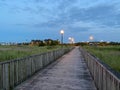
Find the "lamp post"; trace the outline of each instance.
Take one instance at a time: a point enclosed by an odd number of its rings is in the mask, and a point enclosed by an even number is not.
[[[62,30],[60,31],[61,37],[61,44],[63,44],[63,40],[64,30]]]
[[[74,38],[71,39],[72,45],[74,42]]]
[[[72,37],[67,38],[69,39],[69,43],[72,44],[74,44],[74,38]]]
[[[71,39],[73,38],[69,37],[68,39],[70,44],[71,44]]]
[[[95,38],[91,35],[89,38],[91,42],[90,45],[94,45],[93,41],[94,39]]]

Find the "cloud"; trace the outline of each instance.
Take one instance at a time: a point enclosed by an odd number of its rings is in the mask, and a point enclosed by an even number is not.
[[[4,1],[6,0],[1,0],[0,3],[0,7],[8,6],[8,4]]]
[[[69,14],[66,16],[70,16],[68,18],[72,20],[70,21],[77,22],[81,21],[84,22],[91,22],[91,21],[98,24],[98,25],[103,26],[103,25],[107,27],[115,27],[115,26],[120,24],[120,16],[119,18],[120,14],[118,14],[115,12],[116,8],[115,10],[115,5],[113,4],[109,5],[109,4],[107,5],[103,4],[101,5],[100,5],[92,7],[85,9],[86,8],[71,7],[68,12],[67,14]]]
[[[15,6],[15,2],[13,8],[10,8],[13,10],[18,13],[24,13],[25,16],[30,14],[33,18],[36,18],[36,15],[40,17],[41,17],[39,21],[32,23],[34,24],[27,25],[25,24],[27,26],[31,26],[39,28],[42,27],[56,28],[58,27],[63,28],[61,27],[68,28],[75,28],[75,30],[79,30],[79,28],[84,29],[83,31],[89,30],[92,29],[103,28],[108,27],[112,27],[116,28],[116,24],[118,29],[120,23],[119,19],[120,20],[119,14],[120,15],[116,10],[116,8],[119,10],[118,8],[119,7],[115,7],[115,3],[112,2],[111,4],[105,4],[104,5],[103,0],[101,4],[99,0],[95,2],[95,1],[90,3],[92,7],[82,8],[76,5],[81,3],[77,1],[79,0],[29,0],[31,1],[26,0],[21,1],[21,2],[25,1],[29,3],[27,4],[22,4],[24,3],[17,5],[19,6]],[[46,20],[46,21],[41,22],[41,19],[42,18]],[[24,21],[23,24],[19,24],[21,25],[25,25],[24,24]],[[34,6],[33,4],[34,1]],[[81,2],[83,2],[82,0]],[[91,4],[93,3],[93,5]],[[95,4],[96,2],[96,6]]]
[[[113,14],[112,11],[113,13],[113,7],[109,6],[105,6],[103,5],[101,6],[93,7],[86,9],[83,8],[83,9],[76,7],[72,7],[69,11],[69,16],[72,18],[76,18],[78,20],[99,20],[103,18],[107,18],[106,17]]]

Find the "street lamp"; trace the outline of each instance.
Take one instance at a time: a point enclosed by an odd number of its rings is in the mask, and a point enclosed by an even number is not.
[[[94,41],[93,43],[94,37],[91,35],[89,38],[91,42],[90,45],[95,45]]]
[[[74,42],[74,38],[71,39],[73,45]]]
[[[92,41],[94,38],[95,37],[91,36],[88,38]]]
[[[73,44],[74,42],[74,38],[72,37],[70,37],[68,38],[70,43]]]
[[[64,30],[62,30],[60,31],[61,37],[61,44],[63,44],[63,38]]]
[[[73,38],[69,37],[68,39],[70,44],[71,43],[71,39]]]

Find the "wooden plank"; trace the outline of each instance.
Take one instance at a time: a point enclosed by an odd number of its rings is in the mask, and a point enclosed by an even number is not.
[[[4,79],[5,81],[4,86],[5,90],[9,90],[9,71],[8,70],[9,66],[8,68],[9,64],[7,62],[4,66],[4,76],[5,74]]]
[[[14,62],[11,62],[10,65],[10,88],[13,88],[14,86]]]
[[[0,64],[0,90],[3,89],[3,64]]]

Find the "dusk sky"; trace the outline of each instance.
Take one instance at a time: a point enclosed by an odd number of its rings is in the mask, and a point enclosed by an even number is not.
[[[19,42],[30,41],[33,39],[38,39],[42,40],[50,38],[55,40],[58,39],[60,40],[60,30],[63,29],[65,33],[64,34],[64,42],[68,42],[68,37],[73,37],[75,40],[75,42],[85,41],[89,41],[89,37],[91,34],[94,38],[94,41],[102,41],[100,40],[107,41],[115,41],[120,42],[120,0],[0,0],[0,42]]]

